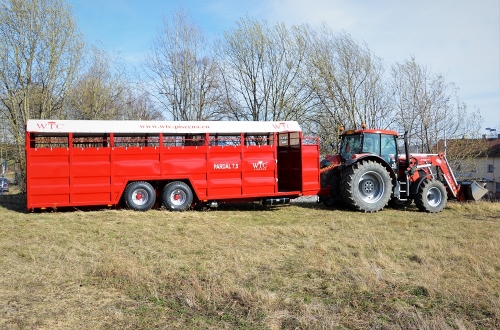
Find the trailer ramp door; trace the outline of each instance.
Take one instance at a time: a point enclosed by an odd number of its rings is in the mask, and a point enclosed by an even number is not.
[[[297,191],[302,191],[302,168],[301,145],[301,139],[300,132],[287,132],[278,134],[278,172],[277,176],[278,180],[278,192]]]

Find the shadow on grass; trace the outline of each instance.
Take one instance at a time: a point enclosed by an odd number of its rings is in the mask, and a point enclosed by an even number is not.
[[[264,205],[260,203],[254,202],[239,202],[237,203],[222,203],[215,207],[210,207],[202,205],[195,206],[193,210],[194,212],[199,211],[199,212],[208,211],[222,212],[227,211],[273,211],[278,210],[283,207],[287,207],[287,205]]]
[[[345,203],[340,203],[334,206],[327,206],[322,203],[312,202],[294,202],[290,204],[302,208],[313,209],[317,209],[335,211],[333,210],[342,211],[348,211],[353,212],[364,213],[362,211],[358,211],[351,208]],[[418,208],[413,204],[403,207],[393,207],[387,204],[383,209],[377,212],[383,212],[387,210],[391,210],[392,211],[396,210],[410,212],[419,212]]]
[[[197,205],[192,211],[196,212],[211,211],[219,212],[232,211],[240,211],[244,212],[249,211],[276,211],[282,208],[291,206],[308,209],[314,209],[348,211],[355,211],[346,206],[329,207],[324,205],[325,204],[309,201],[290,202],[290,204],[282,205],[263,205],[262,203],[252,202],[228,203],[223,203],[214,208],[211,208],[207,206]],[[26,193],[14,192],[0,195],[0,207],[16,212],[25,213],[29,213],[26,207]],[[111,207],[104,206],[72,207],[63,207],[54,209],[49,208],[41,212],[57,212],[96,211],[114,209],[119,209],[128,210],[125,208],[121,208],[121,204]],[[411,206],[403,210],[405,211],[418,212],[418,208]],[[171,212],[165,209],[157,207],[157,211]],[[386,206],[383,210],[393,210],[393,208]],[[35,210],[35,212],[39,212],[42,210]]]
[[[80,207],[74,207],[46,208],[45,210],[37,209],[31,211],[27,209],[26,194],[21,192],[13,192],[0,195],[0,208],[2,208],[16,212],[23,213],[40,213],[47,212],[45,213],[56,212],[64,212],[87,211],[93,211],[106,210],[111,208],[102,205],[98,206]],[[114,207],[115,209],[119,207]]]
[[[19,192],[15,193],[8,193],[1,195],[0,196],[0,207],[16,212],[27,213],[26,204],[26,194],[24,193]]]
[[[258,203],[244,202],[246,203],[224,203],[219,205],[218,207],[212,208],[200,205],[194,207],[193,212],[214,211],[273,211],[278,210],[283,207],[287,207],[290,205],[265,205]],[[0,195],[0,208],[22,213],[30,213],[26,206],[26,193],[14,192]],[[104,205],[92,206],[46,208],[45,210],[35,209],[33,213],[68,212],[83,212],[100,211],[112,209],[128,211],[129,210],[120,203],[111,207],[110,207]],[[170,211],[156,204],[153,209],[164,212],[170,212]],[[302,204],[301,207],[305,207]]]

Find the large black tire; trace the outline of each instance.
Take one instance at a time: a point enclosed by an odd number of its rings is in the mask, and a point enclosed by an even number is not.
[[[446,189],[443,184],[439,181],[432,179],[425,179],[419,187],[418,191],[415,197],[415,203],[418,209],[423,212],[436,213],[442,211],[446,205],[447,201],[447,194]]]
[[[338,168],[331,171],[330,182],[330,197],[326,200],[324,202],[325,205],[329,207],[341,207],[345,205],[342,198],[341,191],[341,172]]]
[[[179,181],[175,181],[166,185],[162,193],[162,198],[164,206],[168,209],[172,211],[184,211],[188,209],[191,205],[193,200],[193,194],[191,189],[186,183]]]
[[[156,198],[155,190],[150,183],[142,181],[136,181],[128,184],[125,190],[124,195],[125,202],[128,208],[137,211],[146,211],[150,209],[154,205]]]
[[[345,169],[341,181],[341,191],[344,202],[353,209],[366,212],[376,212],[384,208],[391,197],[392,189],[392,181],[389,172],[379,163],[367,160],[358,162]]]
[[[323,188],[324,188],[330,184],[330,180],[332,175],[333,170],[329,170],[320,174],[320,187]],[[322,159],[320,163],[320,169],[323,169],[331,165],[331,163],[329,160],[325,159]]]

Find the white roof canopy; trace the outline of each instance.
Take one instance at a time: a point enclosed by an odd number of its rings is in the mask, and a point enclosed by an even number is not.
[[[301,131],[299,124],[295,121],[118,121],[96,120],[28,120],[26,128],[27,132],[62,133],[158,133],[181,133],[186,134],[209,133],[229,134],[248,133],[293,132]]]

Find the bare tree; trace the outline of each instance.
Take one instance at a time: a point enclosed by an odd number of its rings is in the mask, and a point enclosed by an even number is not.
[[[283,24],[277,24],[271,28],[266,24],[247,18],[239,21],[236,28],[226,33],[218,45],[225,95],[224,105],[228,117],[238,120],[298,120],[303,117],[309,106],[310,94],[302,77],[306,60],[308,45],[305,38],[305,27],[299,27],[295,26],[289,29]]]
[[[383,61],[372,54],[366,45],[360,45],[349,35],[345,33],[335,33],[324,25],[318,32],[310,30],[309,37],[309,42],[312,46],[308,61],[309,79],[308,84],[314,96],[314,111],[309,114],[310,122],[315,124],[315,133],[321,136],[326,149],[335,149],[338,142],[337,136],[333,134],[339,126],[350,128],[360,127],[364,123],[370,127],[389,128],[394,121],[392,113],[391,97],[385,84],[385,67]]]
[[[445,152],[449,161],[458,177],[468,176],[472,173],[480,177],[482,173],[475,173],[476,169],[485,158],[487,147],[485,140],[479,137],[480,125],[482,120],[479,111],[469,113],[466,105],[459,100],[458,91],[453,82],[447,82],[442,74],[432,74],[428,67],[418,64],[414,57],[402,63],[395,63],[392,67],[392,87],[396,109],[397,125],[401,131],[406,130],[410,132],[410,144],[415,151],[430,153]]]
[[[266,102],[266,109],[269,109],[266,114],[265,118],[271,117],[274,120],[292,120],[303,121],[310,108],[312,95],[305,78],[306,72],[306,64],[309,48],[307,41],[307,26],[292,26],[289,30],[282,24],[276,24],[271,31],[270,36],[270,43],[268,50],[268,69],[266,77],[269,85],[269,98]],[[267,116],[270,109],[271,111],[271,116]]]
[[[70,7],[61,0],[0,0],[0,73],[0,95],[2,116],[8,120],[8,129],[17,147],[17,157],[24,166],[24,128],[27,120],[31,118],[42,119],[59,118],[63,111],[63,104],[66,94],[78,71],[82,50],[84,46],[81,35],[74,23]]]
[[[121,65],[106,52],[92,45],[89,58],[89,63],[86,69],[82,71],[77,81],[72,85],[66,105],[66,116],[70,119],[92,120],[101,119],[120,119],[123,108],[122,99],[124,92],[128,86],[125,67]]]
[[[124,91],[122,97],[122,111],[121,115],[122,119],[133,120],[162,120],[163,118],[161,111],[157,108],[157,104],[152,99],[150,94],[141,90],[141,88],[135,88],[132,86],[128,86]]]
[[[413,145],[418,147],[420,152],[430,152],[439,139],[455,139],[464,136],[472,137],[478,134],[481,118],[479,114],[468,114],[466,105],[460,102],[458,95],[458,90],[452,82],[446,82],[444,76],[440,74],[432,74],[426,66],[419,65],[413,57],[403,63],[395,63],[392,67],[392,89],[396,111],[397,124],[401,130],[409,130]]]
[[[151,81],[153,95],[170,114],[173,120],[205,120],[218,118],[218,106],[220,98],[217,64],[211,54],[211,50],[202,32],[184,11],[177,11],[170,17],[164,17],[162,28],[158,30],[158,34],[154,42],[145,64],[146,72]]]

